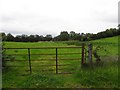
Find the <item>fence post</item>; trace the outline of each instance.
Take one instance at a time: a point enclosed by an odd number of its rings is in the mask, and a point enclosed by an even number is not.
[[[81,65],[85,64],[84,63],[84,42],[82,45],[82,60]]]
[[[58,61],[57,54],[58,56],[57,51],[57,47],[56,49],[56,74],[58,74]]]
[[[86,54],[86,48],[85,50],[85,59],[84,59],[86,62],[86,58],[87,54],[86,56],[87,52]]]
[[[88,45],[88,59],[91,66],[92,64],[92,44],[90,42]]]
[[[28,48],[28,55],[29,63],[30,71],[30,75],[32,73],[31,64],[30,53],[30,48]]]

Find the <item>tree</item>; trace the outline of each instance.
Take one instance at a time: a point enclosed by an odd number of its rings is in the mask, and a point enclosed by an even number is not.
[[[74,40],[78,40],[81,41],[82,39],[82,35],[81,37],[80,33],[75,33]]]
[[[59,36],[59,40],[62,41],[68,41],[69,39],[69,35],[67,31],[62,31]]]
[[[14,40],[14,41],[19,42],[23,41],[22,40],[22,36],[18,35],[17,35]]]
[[[17,35],[14,40],[14,41],[19,42],[28,42],[28,35],[23,34],[21,35]]]
[[[39,40],[39,35],[34,35],[34,42],[38,42]]]
[[[118,24],[118,29],[120,29],[120,24]]]
[[[120,35],[120,29],[119,27],[117,31],[118,35]]]
[[[113,36],[112,29],[107,29],[106,31],[107,37],[109,37]]]
[[[73,31],[71,31],[69,35],[69,39],[71,40],[75,40],[75,32]]]
[[[2,37],[2,41],[6,41],[6,35],[3,31],[3,33],[0,33]]]
[[[44,36],[42,35],[39,36],[39,41],[44,41]]]
[[[45,41],[51,41],[52,39],[52,35],[49,34],[45,36]]]
[[[12,34],[8,33],[6,37],[6,41],[14,41],[14,36]]]
[[[35,36],[34,35],[30,35],[28,38],[29,41],[31,42],[35,42]]]
[[[28,42],[28,35],[22,34],[21,38],[22,40],[20,41],[24,42]]]

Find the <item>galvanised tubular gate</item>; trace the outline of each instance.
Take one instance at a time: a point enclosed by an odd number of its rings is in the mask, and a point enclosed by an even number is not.
[[[56,71],[55,69],[56,73],[57,74],[61,74],[57,72],[59,71],[57,70],[61,70],[57,68],[59,67],[58,66],[65,66],[61,64],[61,65],[58,64],[58,50],[58,49],[62,48],[60,49],[67,48],[82,48],[82,49],[81,53],[65,53],[59,54],[59,55],[72,54],[81,54],[81,58],[82,57],[80,62],[82,62],[79,64],[83,65],[85,63],[86,57],[86,53],[85,49],[86,51],[85,46],[83,43],[82,46],[74,46],[60,47],[46,47],[32,48],[3,48],[4,50],[13,49],[21,49],[19,50],[23,49],[27,49],[28,50],[28,54],[24,54],[25,55],[28,55],[29,67],[30,75],[32,73],[31,58],[31,55],[54,55],[52,54],[31,54],[30,50],[33,49],[55,49],[56,51],[55,56],[56,54],[55,58],[56,62],[56,65],[41,65],[44,66],[56,66]],[[78,60],[79,59],[80,61],[80,58],[76,58],[78,59],[74,58],[69,59],[71,58],[68,59],[64,58],[60,59],[59,60]],[[23,55],[23,54],[7,54],[10,55],[15,55],[15,56],[19,55]],[[25,67],[23,66],[6,66],[9,67]],[[27,61],[25,60],[13,60],[16,61]],[[13,61],[11,60],[3,60],[6,61]],[[33,61],[40,61],[38,60],[32,60]],[[45,59],[40,59],[43,60],[47,60]],[[51,60],[55,60],[53,59],[48,59]]]

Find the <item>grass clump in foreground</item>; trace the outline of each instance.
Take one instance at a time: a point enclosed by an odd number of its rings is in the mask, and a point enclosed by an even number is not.
[[[112,63],[110,62],[108,63],[104,63],[103,65],[97,66],[94,65],[93,68],[84,68],[79,71],[75,74],[75,78],[77,79],[77,83],[81,84],[83,87],[94,88],[118,88],[118,67],[117,62]]]

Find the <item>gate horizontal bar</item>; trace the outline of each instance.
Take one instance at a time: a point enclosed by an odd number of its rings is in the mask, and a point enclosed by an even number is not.
[[[5,57],[10,55],[19,56],[25,56],[29,54],[5,54],[4,58]],[[61,53],[57,55],[65,55],[78,54],[83,54],[81,53]],[[34,56],[46,55],[56,55],[54,54],[30,54],[31,56],[36,55]]]
[[[73,74],[70,72],[60,72],[62,73],[57,73],[60,74]]]
[[[27,60],[3,60],[6,61],[12,61],[10,62],[19,61],[29,61]]]
[[[32,48],[34,47],[24,48],[2,48],[5,49],[49,49],[62,48],[83,48],[80,46],[63,46],[61,47],[36,47]]]
[[[80,58],[60,58],[62,59],[57,59],[60,60],[80,60]]]

